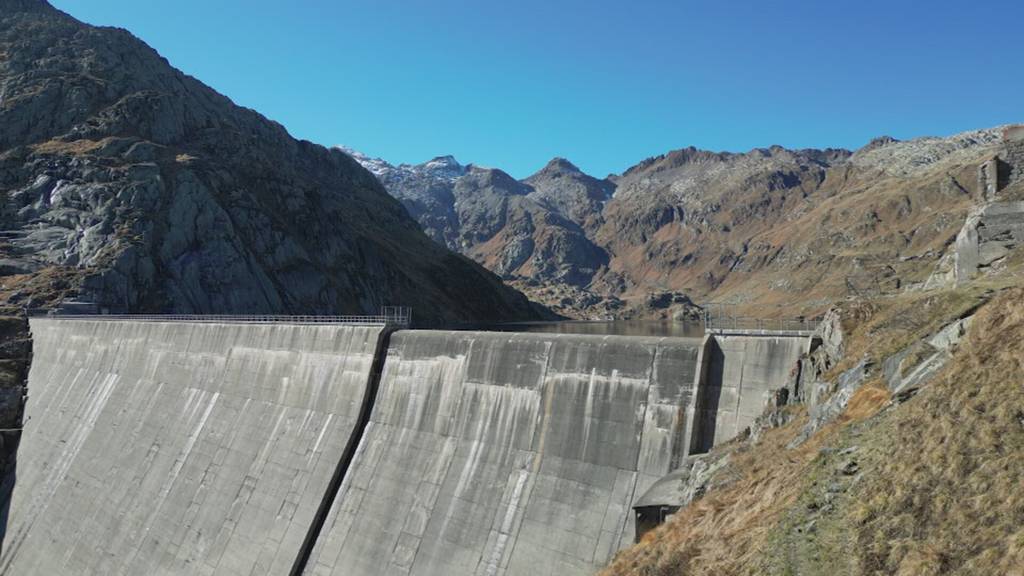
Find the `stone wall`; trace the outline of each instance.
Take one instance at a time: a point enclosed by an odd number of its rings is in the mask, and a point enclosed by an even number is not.
[[[1019,182],[1024,182],[1024,126],[1016,126],[1007,129],[1004,133],[1004,150],[1001,156],[1003,160],[1007,165],[1006,184],[1007,186],[1015,184]]]
[[[998,156],[993,156],[980,165],[978,169],[978,190],[984,200],[989,200],[994,199],[999,188],[999,180],[998,176],[1000,163]]]
[[[1024,126],[1012,126],[1004,129],[1002,147],[998,154],[984,161],[978,168],[978,189],[984,202],[991,202],[997,200],[999,192],[1007,187],[1024,181]]]

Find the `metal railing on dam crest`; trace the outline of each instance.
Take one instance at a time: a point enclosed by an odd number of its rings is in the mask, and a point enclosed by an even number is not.
[[[784,336],[807,337],[812,335],[820,323],[821,318],[762,318],[739,314],[736,305],[723,303],[709,303],[704,306],[703,322],[707,333],[721,335],[770,336]]]
[[[269,315],[259,314],[237,315],[207,314],[131,314],[63,313],[52,310],[29,310],[29,317],[46,317],[64,320],[142,321],[151,322],[227,323],[246,323],[255,324],[272,323],[295,324],[321,324],[386,326],[404,328],[411,326],[412,315],[411,308],[403,307],[384,307],[379,315]]]

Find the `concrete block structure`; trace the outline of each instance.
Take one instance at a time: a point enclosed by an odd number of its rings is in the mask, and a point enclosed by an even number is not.
[[[1004,149],[1003,153],[1005,161],[1009,168],[1006,178],[1008,184],[1013,184],[1024,181],[1024,125],[1017,125],[1008,127],[1004,130],[1003,141]]]

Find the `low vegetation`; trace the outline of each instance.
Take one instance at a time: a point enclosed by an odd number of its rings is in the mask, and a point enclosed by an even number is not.
[[[978,310],[969,332],[951,360],[934,381],[904,404],[894,403],[880,378],[868,382],[855,393],[842,416],[797,447],[787,447],[803,425],[804,417],[764,435],[757,444],[735,442],[715,449],[731,451],[729,463],[715,483],[724,485],[678,513],[635,546],[618,554],[604,575],[841,575],[1024,574],[1024,352],[1024,289],[980,284],[958,290],[908,295],[879,302],[848,303],[843,312],[847,335],[845,364],[867,355],[882,358],[933,332],[950,321]]]
[[[967,340],[943,374],[925,392],[864,433],[863,443],[867,449],[861,461],[868,472],[851,495],[843,522],[849,528],[852,541],[848,543],[853,573],[922,575],[943,574],[1024,574],[1024,361],[1020,343],[1024,341],[1024,289],[1015,289],[998,297],[978,314]]]

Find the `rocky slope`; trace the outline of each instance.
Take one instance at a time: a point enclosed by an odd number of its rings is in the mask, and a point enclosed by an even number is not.
[[[460,164],[450,156],[436,158],[423,164],[393,166],[380,159],[372,159],[350,149],[344,149],[377,176],[384,185],[422,225],[426,233],[437,241],[468,256],[509,280],[528,278],[553,284],[579,287],[588,285],[594,276],[608,261],[607,254],[588,238],[586,229],[600,221],[600,208],[609,196],[612,184],[587,176],[566,160],[556,159],[538,173],[523,181],[518,181],[501,170]]]
[[[682,293],[698,302],[728,301],[759,310],[759,315],[816,313],[836,297],[894,292],[924,281],[953,240],[969,207],[982,196],[977,184],[977,164],[998,149],[1000,129],[988,129],[942,138],[928,137],[904,142],[880,137],[859,150],[789,150],[777,146],[743,153],[717,153],[688,148],[645,160],[621,174],[599,181],[557,158],[537,174],[517,183],[506,177],[500,186],[459,185],[466,180],[480,180],[477,169],[463,167],[426,187],[420,177],[431,164],[398,167],[356,156],[364,165],[375,161],[386,188],[409,208],[431,235],[516,282],[517,286],[564,313],[576,316],[664,316],[666,311],[645,303],[664,299],[657,295]],[[525,234],[518,218],[508,218],[510,198],[531,206],[531,214],[553,214],[579,226],[572,229],[559,220]],[[560,229],[576,241],[549,242],[538,252],[537,230]],[[555,264],[547,267],[531,265],[531,257]]]
[[[126,30],[88,26],[38,0],[0,0],[0,188],[3,192],[0,270],[5,276],[2,295],[18,305],[36,306],[74,295],[114,310],[213,313],[373,313],[383,304],[412,305],[416,318],[428,323],[535,318],[538,314],[523,296],[474,263],[430,241],[397,201],[389,197],[374,177],[345,154],[291,138],[282,126],[242,107],[178,70]]]

